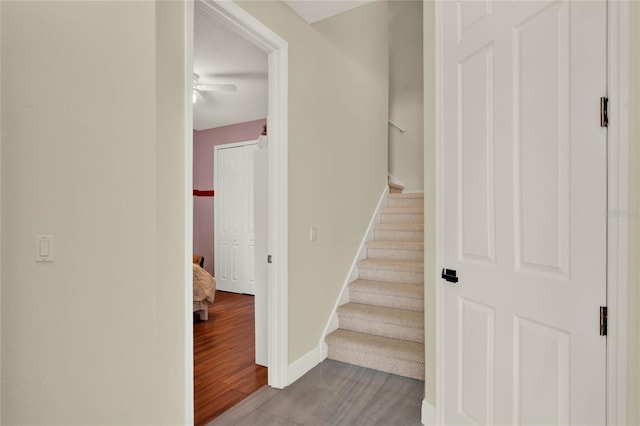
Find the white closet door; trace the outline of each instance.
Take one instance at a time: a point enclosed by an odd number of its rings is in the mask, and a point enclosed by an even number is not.
[[[255,237],[253,215],[253,157],[252,153],[258,146],[254,143],[237,146],[225,147],[216,149],[214,186],[215,192],[215,265],[217,285],[218,290],[240,293],[255,294]]]
[[[606,305],[606,287],[607,131],[599,123],[599,98],[606,95],[606,1],[579,1],[511,2],[503,1],[442,1],[443,201],[443,267],[458,271],[459,283],[442,281],[443,291],[443,420],[445,425],[601,425],[606,423],[606,337],[599,336],[599,307]]]

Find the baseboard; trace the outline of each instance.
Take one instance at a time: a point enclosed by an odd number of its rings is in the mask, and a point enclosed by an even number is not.
[[[378,202],[359,247],[356,255],[352,263],[349,271],[343,283],[342,288],[336,301],[333,307],[332,312],[328,320],[319,342],[320,347],[326,346],[324,342],[326,336],[334,331],[338,328],[337,308],[341,305],[349,303],[348,288],[349,283],[357,279],[358,275],[357,264],[360,260],[366,258],[366,243],[374,238],[373,229],[374,225],[380,222],[381,218],[381,211],[386,205],[389,188],[385,185]]]
[[[296,381],[326,358],[321,344],[319,346],[310,351],[298,359],[288,366],[287,377],[287,386],[290,385]]]
[[[428,426],[436,426],[436,411],[434,406],[430,404],[425,400],[423,400],[421,410],[421,421],[423,425]]]

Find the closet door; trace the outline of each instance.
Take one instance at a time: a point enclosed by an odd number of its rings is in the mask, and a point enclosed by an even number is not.
[[[230,292],[255,294],[255,238],[253,214],[253,152],[258,148],[254,141],[215,149],[215,171],[214,175],[215,203],[215,266],[217,285],[217,289]]]

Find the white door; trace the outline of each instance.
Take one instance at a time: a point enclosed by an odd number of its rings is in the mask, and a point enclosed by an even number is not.
[[[443,267],[457,271],[458,283],[441,280],[442,358],[442,411],[444,424],[559,425],[605,425],[605,337],[599,335],[599,308],[606,305],[606,129],[599,126],[599,98],[606,95],[606,5],[605,1],[501,2],[483,1],[441,2],[442,54],[442,251]]]
[[[215,265],[217,289],[238,293],[255,294],[255,237],[253,215],[253,151],[257,149],[256,142],[226,147],[216,147],[215,154],[215,171],[214,175],[215,203],[214,227]]]

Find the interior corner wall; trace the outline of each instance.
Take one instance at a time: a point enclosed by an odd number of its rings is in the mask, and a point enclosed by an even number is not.
[[[629,210],[628,223],[629,253],[628,266],[629,270],[628,283],[628,376],[627,424],[632,425],[640,424],[640,316],[638,312],[640,305],[640,261],[640,225],[638,212],[640,212],[640,82],[637,77],[640,73],[640,4],[636,2],[630,2],[631,15],[630,20],[630,67],[630,92],[629,175]]]
[[[388,67],[387,1],[374,2],[310,25],[305,22],[281,1],[242,1],[237,3],[288,42],[288,88],[289,92],[288,139],[289,266],[288,275],[289,345],[288,358],[290,364],[312,350],[316,349],[357,250],[386,183],[387,167]],[[310,226],[317,228],[317,241],[309,241]]]
[[[423,170],[425,169],[423,160],[424,138],[423,85],[423,2],[412,0],[389,1],[389,118],[404,129],[404,134],[393,125],[388,125],[389,151],[389,173],[404,184],[406,192],[423,192],[424,186]]]
[[[435,245],[436,227],[436,178],[435,171],[436,167],[435,148],[436,139],[435,128],[436,107],[435,100],[436,89],[435,80],[436,65],[435,58],[435,9],[434,2],[429,0],[423,0],[423,28],[424,114],[424,197],[425,205],[424,209],[425,227],[424,231],[425,239],[424,251],[425,259],[424,267],[425,271],[425,373],[425,399],[430,405],[435,406],[436,396],[436,340],[436,314],[435,269],[436,249]]]
[[[261,134],[263,127],[266,123],[266,119],[258,120],[199,131],[193,130],[193,189],[202,190],[216,190],[213,186],[214,166],[214,146],[257,139]],[[201,255],[205,258],[204,267],[211,274],[215,276],[214,263],[214,197],[193,196],[193,253]]]
[[[181,2],[127,2],[1,1],[1,127],[2,278],[2,424],[97,425],[142,425],[181,424],[185,423],[185,301],[184,180],[184,70],[184,17]],[[34,236],[51,233],[55,239],[55,261],[44,263],[34,262]]]

